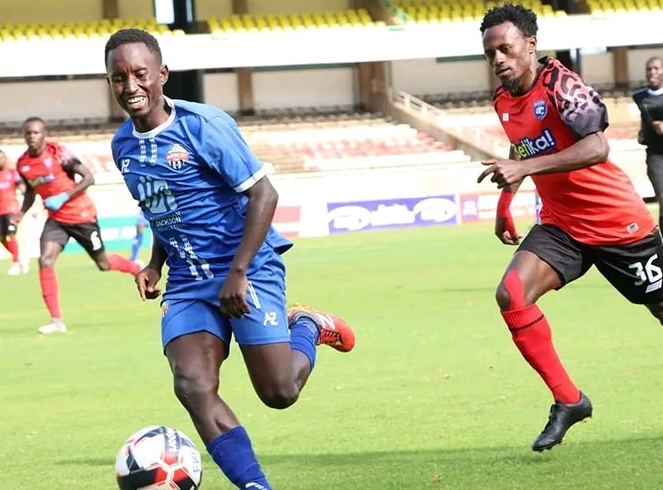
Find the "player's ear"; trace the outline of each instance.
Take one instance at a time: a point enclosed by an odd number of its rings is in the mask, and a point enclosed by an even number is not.
[[[168,67],[165,64],[160,67],[159,76],[160,74],[160,81],[161,85],[166,85],[164,84],[168,81],[169,71]]]
[[[528,51],[531,55],[537,51],[537,38],[534,36],[530,36],[528,39]]]

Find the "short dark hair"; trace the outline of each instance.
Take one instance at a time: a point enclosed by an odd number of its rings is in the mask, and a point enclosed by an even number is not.
[[[104,63],[107,64],[108,55],[110,51],[118,47],[126,44],[141,43],[145,45],[149,51],[156,55],[160,65],[162,62],[162,53],[157,39],[148,32],[137,28],[125,28],[117,31],[111,35],[105,46],[105,56]]]
[[[506,22],[510,22],[520,30],[524,36],[528,37],[532,36],[536,36],[538,29],[536,13],[520,4],[506,3],[490,8],[484,15],[480,28],[482,34],[488,29]]]
[[[23,126],[27,125],[29,123],[34,122],[38,122],[42,124],[45,128],[46,124],[45,121],[40,117],[36,116],[33,116],[26,118],[23,123]]]

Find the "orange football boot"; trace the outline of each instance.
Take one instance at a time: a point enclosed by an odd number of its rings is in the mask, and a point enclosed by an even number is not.
[[[319,332],[319,337],[317,345],[328,345],[341,352],[349,352],[355,347],[355,335],[352,329],[344,320],[337,316],[329,313],[322,312],[311,307],[299,304],[295,304],[288,307],[288,323],[291,324],[302,316],[310,319],[317,325]]]

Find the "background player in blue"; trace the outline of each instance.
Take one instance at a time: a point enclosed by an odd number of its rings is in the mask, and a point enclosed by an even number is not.
[[[327,344],[342,352],[352,350],[356,338],[348,325],[341,318],[306,307],[285,308],[285,267],[280,255],[293,246],[270,225],[278,198],[264,168],[248,148],[232,118],[212,106],[165,98],[162,91],[168,75],[157,40],[143,30],[127,29],[114,33],[106,43],[105,53],[108,81],[117,103],[131,116],[118,130],[112,141],[113,157],[129,189],[149,221],[154,238],[150,262],[135,279],[142,299],[155,299],[161,292],[157,286],[165,262],[170,268],[162,305],[162,342],[174,376],[175,393],[187,411],[214,461],[236,487],[272,490],[254,454],[249,437],[234,414],[218,395],[220,366],[228,354],[232,334],[240,346],[255,392],[268,407],[283,409],[295,403],[314,366],[317,344]]]
[[[143,242],[145,229],[149,226],[149,223],[141,210],[136,216],[135,231],[135,236],[132,242],[131,252],[129,258],[132,262],[136,262],[142,265],[142,262],[138,260],[138,256]]]

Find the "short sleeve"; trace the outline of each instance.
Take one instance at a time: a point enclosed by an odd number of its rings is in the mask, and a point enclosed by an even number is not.
[[[554,98],[561,120],[577,139],[581,139],[593,133],[605,130],[609,126],[607,109],[599,93],[584,82],[580,76],[569,70],[560,70],[557,82],[554,86]]]
[[[266,175],[267,171],[265,167],[257,158],[250,149],[241,134],[238,127],[234,121],[225,119],[219,116],[206,120],[201,120],[198,135],[197,148],[199,154],[211,168],[221,176],[229,186],[239,193],[246,191]]]
[[[53,147],[53,154],[62,167],[67,173],[71,173],[76,166],[82,162],[66,147],[56,143],[51,143]]]

